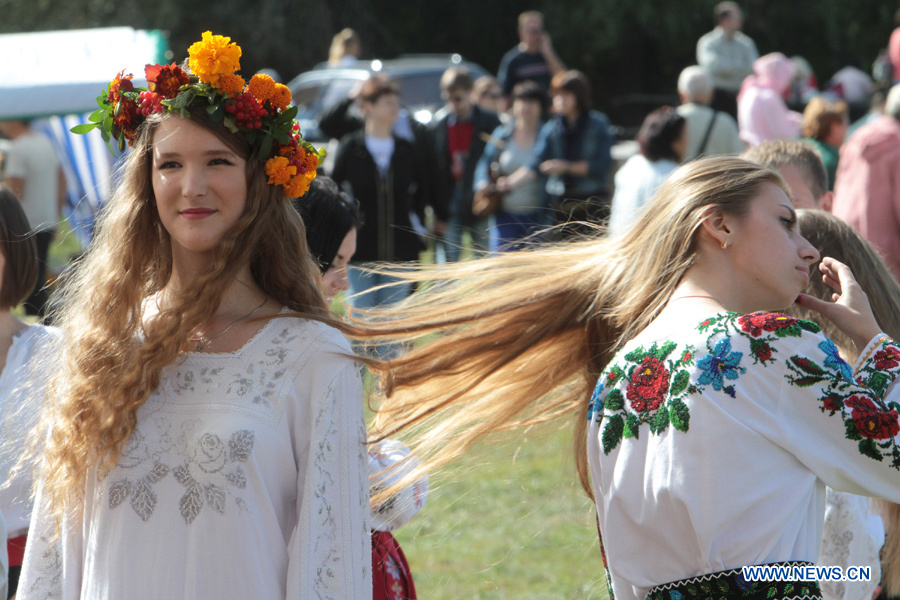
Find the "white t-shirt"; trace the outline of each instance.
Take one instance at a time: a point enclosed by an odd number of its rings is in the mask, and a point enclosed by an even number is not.
[[[609,225],[610,234],[617,235],[628,230],[643,208],[669,175],[678,165],[669,159],[663,159],[653,162],[639,153],[630,157],[615,174],[615,189],[611,207],[611,215]]]
[[[365,138],[365,142],[367,149],[371,155],[382,176],[386,174],[390,166],[391,160],[395,147],[395,141],[393,137],[385,138],[380,138],[367,135]]]
[[[12,140],[5,162],[4,171],[4,178],[22,178],[24,182],[22,197],[19,199],[33,231],[46,231],[55,229],[58,221],[57,205],[58,201],[59,169],[60,164],[50,140],[40,133],[31,131]]]

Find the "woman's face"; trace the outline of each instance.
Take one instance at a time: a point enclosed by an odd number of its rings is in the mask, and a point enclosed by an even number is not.
[[[349,284],[347,276],[347,267],[356,250],[357,236],[357,230],[355,227],[350,229],[344,238],[332,263],[323,275],[323,291],[326,297],[329,301],[341,291],[345,291],[349,289]]]
[[[541,113],[541,105],[538,101],[522,98],[513,101],[512,110],[516,123],[520,123],[530,125],[535,125],[540,121]]]
[[[796,214],[790,200],[780,187],[767,182],[758,196],[751,201],[747,214],[739,218],[731,218],[727,220],[730,231],[728,248],[724,250],[730,260],[736,288],[736,297],[741,298],[745,305],[735,308],[745,312],[764,310],[782,310],[790,306],[799,294],[808,284],[810,276],[809,266],[820,258],[817,251],[798,231]]]
[[[247,195],[246,162],[215,135],[187,118],[172,117],[164,119],[153,135],[151,178],[159,218],[172,239],[173,259],[186,254],[207,254],[217,247],[226,231],[236,223],[245,210]]]
[[[558,91],[553,97],[553,108],[556,113],[568,118],[573,118],[578,115],[578,105],[575,95],[570,92],[564,91]]]

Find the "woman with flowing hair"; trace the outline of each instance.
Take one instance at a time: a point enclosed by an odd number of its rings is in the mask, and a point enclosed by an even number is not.
[[[111,84],[94,121],[111,140],[132,144],[120,185],[101,217],[93,244],[64,285],[58,318],[64,340],[37,435],[39,458],[35,507],[19,599],[44,598],[370,598],[365,432],[359,374],[346,341],[333,327],[320,287],[320,275],[307,249],[303,226],[289,199],[303,194],[314,176],[319,157],[294,129],[289,94],[265,76],[256,75],[245,88],[238,74],[240,47],[208,32],[190,49],[189,72],[174,65],[148,65],[146,75],[153,91],[136,89],[122,73]]]
[[[879,582],[879,571],[885,598],[900,597],[900,505],[885,500],[875,499],[871,511],[867,498],[828,489],[826,497],[825,537],[819,565],[872,566],[872,578],[868,581],[822,583],[825,598],[837,598],[870,600]],[[869,298],[873,313],[885,332],[895,339],[900,338],[900,285],[873,246],[848,224],[827,212],[818,210],[799,210],[798,225],[801,234],[817,248],[822,256],[829,256],[846,263],[857,276],[859,285]],[[842,357],[849,361],[858,360],[857,351],[851,340],[828,320],[820,318],[817,313],[798,305],[787,311],[793,316],[813,320],[820,324],[825,335],[834,341]],[[806,291],[810,295],[827,301],[833,291],[822,281],[814,277]],[[873,513],[883,519],[883,527],[870,524]]]
[[[362,317],[354,336],[426,342],[391,362],[370,364],[382,377],[383,398],[374,425],[376,437],[411,430],[422,466],[405,479],[447,463],[488,434],[560,417],[575,418],[575,457],[582,486],[595,501],[612,591],[620,599],[696,597],[709,582],[727,598],[756,593],[768,598],[818,597],[817,584],[793,581],[793,573],[777,571],[773,581],[748,581],[741,567],[763,565],[788,570],[812,565],[821,547],[825,486],[900,501],[897,392],[887,386],[900,368],[900,351],[879,327],[849,268],[831,259],[822,259],[821,274],[834,292],[834,303],[799,294],[806,286],[818,253],[796,230],[796,216],[782,179],[773,171],[739,158],[710,158],[680,167],[661,187],[629,235],[593,239],[408,273],[407,278],[425,285],[403,303]],[[814,324],[778,313],[796,301],[830,318],[861,351],[855,374]]]

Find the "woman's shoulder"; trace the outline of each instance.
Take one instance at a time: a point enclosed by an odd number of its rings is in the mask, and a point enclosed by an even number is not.
[[[300,317],[285,316],[275,319],[274,338],[282,340],[287,349],[299,355],[311,353],[318,360],[326,360],[351,361],[353,353],[352,349],[346,337],[335,327],[329,324],[318,320]]]
[[[60,328],[36,323],[26,327],[15,334],[13,340],[15,345],[25,348],[29,354],[58,343],[62,340],[62,332]]]

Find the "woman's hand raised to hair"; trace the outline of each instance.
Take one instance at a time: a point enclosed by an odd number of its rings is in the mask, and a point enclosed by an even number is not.
[[[853,341],[858,350],[862,350],[874,336],[882,332],[873,314],[866,294],[859,285],[848,266],[830,257],[824,257],[819,266],[824,282],[835,291],[832,295],[833,302],[828,302],[806,294],[801,294],[797,301],[801,306],[814,310],[830,320]]]

